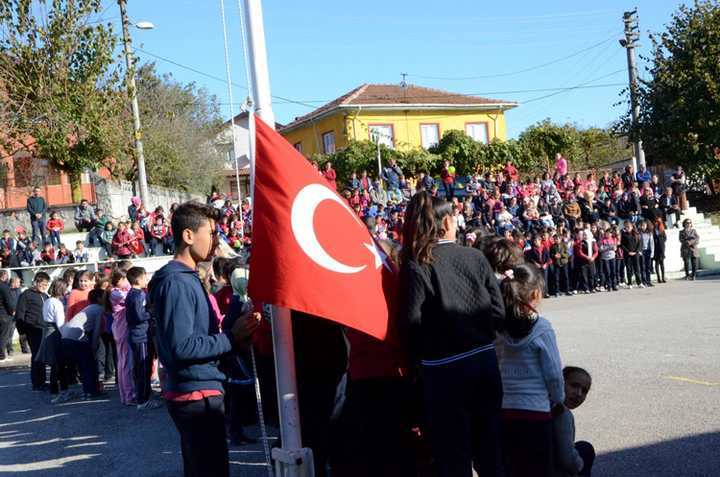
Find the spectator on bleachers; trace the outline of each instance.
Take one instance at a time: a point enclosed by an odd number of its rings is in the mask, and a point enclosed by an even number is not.
[[[74,262],[74,258],[72,253],[66,248],[65,244],[61,243],[57,252],[55,260],[55,264],[66,264]]]
[[[75,262],[80,263],[85,263],[89,261],[89,257],[88,250],[84,248],[84,243],[81,239],[76,242],[76,247],[73,253],[73,257]]]
[[[76,207],[74,216],[75,226],[79,232],[90,232],[94,226],[95,218],[95,212],[86,199],[82,199],[79,205]]]
[[[109,221],[105,223],[105,228],[102,232],[100,236],[100,244],[105,250],[108,257],[112,257],[113,253],[112,248],[112,244],[113,240],[116,230],[113,223]]]
[[[164,222],[164,217],[158,215],[150,231],[151,239],[151,248],[153,256],[160,256],[164,254],[165,239],[168,233],[167,227]]]
[[[128,207],[128,216],[131,221],[137,221],[138,211],[142,205],[141,197],[135,196],[131,198],[131,203]]]
[[[64,222],[60,217],[57,211],[53,211],[50,220],[47,221],[47,228],[49,232],[50,238],[50,242],[54,247],[58,247],[61,242],[60,238],[60,234],[64,229]]]
[[[103,246],[102,235],[111,219],[99,208],[95,210],[95,218],[94,225],[92,229],[88,235],[88,245],[91,247],[99,246]]]
[[[43,244],[46,240],[46,234],[47,204],[42,196],[40,196],[40,188],[35,187],[31,196],[27,200],[27,206],[26,208],[30,218],[32,230],[32,239],[37,240],[39,235]]]
[[[118,228],[112,239],[112,249],[113,255],[121,259],[125,259],[130,258],[133,254],[130,245],[133,239],[133,236],[128,229],[126,223],[122,221],[118,223]]]
[[[56,253],[51,243],[47,242],[44,246],[42,251],[40,254],[40,263],[44,265],[51,265],[55,264]]]

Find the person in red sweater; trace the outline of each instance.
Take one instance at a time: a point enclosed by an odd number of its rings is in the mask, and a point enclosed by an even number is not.
[[[538,235],[533,238],[532,247],[525,252],[526,260],[537,267],[544,278],[544,297],[549,298],[548,286],[549,280],[549,268],[552,262],[548,248],[545,247],[542,236]]]
[[[51,243],[45,243],[43,250],[40,254],[40,260],[43,264],[50,265],[55,264],[56,253]]]
[[[507,176],[509,176],[512,181],[516,182],[519,180],[519,176],[518,171],[512,163],[512,161],[507,161],[507,162],[505,166],[504,171]]]
[[[126,259],[132,256],[133,252],[130,246],[134,238],[134,237],[128,229],[126,222],[119,222],[117,231],[113,237],[112,244],[112,252],[119,258]]]
[[[59,218],[59,214],[56,212],[51,213],[51,219],[47,223],[47,228],[50,234],[50,240],[53,247],[58,247],[61,242],[60,238],[60,234],[64,229],[64,225],[63,220]]]
[[[160,256],[164,255],[164,240],[168,233],[167,227],[164,222],[164,217],[158,217],[155,221],[150,231],[153,255],[156,256]]]
[[[449,161],[445,161],[443,169],[441,173],[441,181],[445,192],[445,196],[446,200],[452,200],[454,193],[455,167],[451,165]]]
[[[328,161],[325,165],[325,169],[322,174],[324,178],[328,181],[333,190],[337,190],[336,177],[337,179],[336,171],[332,167],[332,163]]]
[[[594,293],[595,273],[595,261],[597,260],[599,251],[597,243],[590,230],[577,230],[576,239],[574,246],[574,255],[575,265],[578,281],[577,289],[581,290],[585,293]]]

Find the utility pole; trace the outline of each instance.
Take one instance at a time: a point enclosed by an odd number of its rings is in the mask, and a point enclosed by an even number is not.
[[[639,38],[639,27],[637,13],[637,8],[631,11],[624,12],[623,17],[625,38],[620,40],[620,45],[626,49],[627,57],[629,80],[631,103],[631,113],[634,126],[637,132],[639,122],[640,108],[638,94],[639,94],[635,47],[638,46],[636,42]],[[634,144],[634,153],[640,166],[646,166],[645,156],[641,139],[638,137]]]
[[[147,207],[149,203],[149,194],[146,173],[143,146],[141,139],[142,135],[140,117],[138,104],[134,62],[131,45],[131,40],[129,30],[130,25],[126,8],[127,0],[118,0],[121,15],[124,49],[127,71],[128,92],[131,98],[131,102],[134,124],[134,138],[138,175],[139,191],[140,197],[143,203]]]

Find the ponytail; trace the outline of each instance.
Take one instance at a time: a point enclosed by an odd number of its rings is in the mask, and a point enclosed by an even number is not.
[[[444,235],[443,220],[447,215],[452,215],[453,207],[451,203],[435,197],[425,191],[414,194],[406,209],[406,219],[403,229],[403,245],[402,260],[413,260],[420,264],[426,264],[433,261],[432,251],[439,239]]]
[[[533,294],[538,291],[541,295],[544,287],[544,279],[535,266],[527,264],[521,264],[505,272],[505,277],[502,281],[500,287],[505,306],[506,314],[504,322],[504,329],[511,338],[520,339],[529,334],[536,321],[537,312],[530,304]]]

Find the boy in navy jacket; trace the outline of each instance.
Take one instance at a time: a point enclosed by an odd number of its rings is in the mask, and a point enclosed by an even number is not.
[[[147,275],[145,269],[141,267],[131,267],[127,273],[127,278],[132,287],[126,297],[126,318],[128,329],[129,341],[133,359],[133,375],[136,393],[137,410],[153,409],[159,407],[160,402],[150,400],[151,394],[151,381],[153,354],[150,348],[150,316],[146,309],[146,295],[144,289],[147,285]]]
[[[240,317],[231,329],[218,333],[216,328],[211,332],[209,299],[196,270],[199,263],[211,260],[217,245],[215,221],[220,213],[211,207],[194,202],[186,202],[178,207],[172,217],[172,233],[176,251],[174,259],[155,273],[149,285],[148,305],[155,324],[155,340],[159,358],[167,374],[163,387],[169,413],[180,435],[185,475],[229,476],[229,463],[227,447],[222,384],[226,377],[217,367],[219,358],[236,347],[242,346],[255,331],[259,323],[259,315],[247,313]]]

